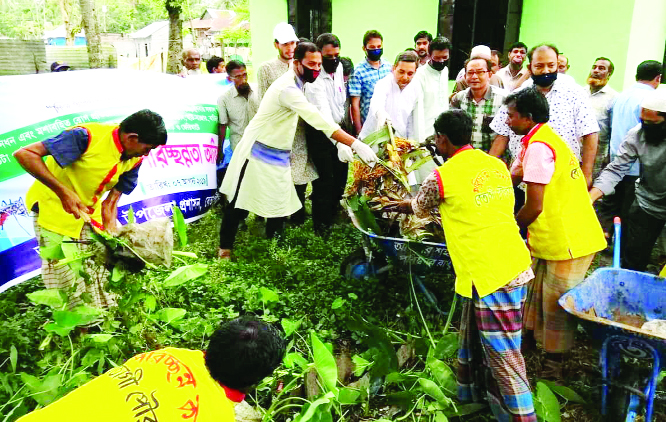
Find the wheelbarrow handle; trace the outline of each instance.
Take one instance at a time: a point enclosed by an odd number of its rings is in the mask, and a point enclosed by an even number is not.
[[[621,221],[620,217],[614,217],[614,237],[613,260],[613,268],[620,268],[620,262],[621,228]]]

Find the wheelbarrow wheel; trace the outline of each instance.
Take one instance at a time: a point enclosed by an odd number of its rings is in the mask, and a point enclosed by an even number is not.
[[[364,249],[360,248],[347,256],[342,262],[340,266],[340,274],[347,278],[354,279],[362,279],[375,275],[374,266],[367,260]]]
[[[615,379],[614,383],[619,385],[611,385],[609,389],[608,399],[607,418],[608,422],[634,422],[638,414],[641,407],[641,398],[636,394],[620,386],[622,385],[639,390],[641,389],[641,382],[640,371],[632,371],[624,368]]]

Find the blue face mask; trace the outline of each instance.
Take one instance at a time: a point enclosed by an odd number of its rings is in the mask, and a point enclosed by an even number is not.
[[[368,60],[373,61],[379,61],[383,53],[383,48],[378,48],[380,49],[370,49],[366,50]]]
[[[535,85],[543,88],[548,87],[554,83],[557,78],[558,72],[553,73],[549,73],[538,75],[531,74],[533,75],[531,77]]]

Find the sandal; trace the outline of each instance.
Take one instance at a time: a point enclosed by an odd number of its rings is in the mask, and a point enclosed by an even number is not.
[[[218,259],[223,260],[227,260],[227,261],[231,260],[231,256],[232,250],[230,249],[218,249]]]

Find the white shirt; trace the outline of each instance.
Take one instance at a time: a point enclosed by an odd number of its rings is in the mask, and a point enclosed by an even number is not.
[[[218,98],[218,104],[219,124],[228,125],[230,129],[230,144],[233,151],[242,138],[242,137],[247,126],[256,113],[259,107],[259,101],[257,93],[253,86],[247,98],[239,94],[235,86],[233,84]]]
[[[378,118],[382,113],[386,113],[390,119],[395,132],[399,136],[413,139],[411,115],[418,97],[415,83],[410,83],[402,91],[395,80],[395,76],[391,73],[376,83],[370,104],[369,111],[360,134],[358,138],[362,139],[379,129],[378,124]]]
[[[345,103],[347,96],[344,81],[343,67],[340,63],[332,76],[323,69],[313,84],[308,82],[305,86],[305,94],[308,101],[317,106],[323,115],[328,117],[338,124],[342,123],[345,113]]]
[[[555,132],[562,137],[577,158],[581,161],[581,150],[580,139],[584,136],[592,133],[599,132],[599,127],[592,109],[580,86],[568,82],[559,75],[550,91],[545,96],[551,109],[548,123]],[[502,105],[489,126],[498,134],[509,137],[509,149],[512,157],[518,157],[522,149],[521,136],[516,134],[511,130],[506,121],[508,116],[506,105]],[[525,83],[518,89],[524,89]]]
[[[604,146],[606,150],[605,153],[608,153],[607,149],[610,138],[610,121],[612,108],[618,94],[619,93],[607,84],[597,92],[591,94],[590,85],[583,87],[591,106],[595,113],[595,116],[600,127],[599,138],[599,144]]]
[[[315,128],[330,137],[339,128],[337,124],[324,117],[315,106],[308,102],[303,93],[303,83],[291,69],[270,85],[261,102],[257,113],[247,127],[244,134],[233,155],[220,189],[221,193],[225,194],[230,202],[236,197],[236,208],[244,209],[260,216],[269,218],[289,216],[303,207],[295,190],[291,167],[287,162],[274,163],[261,157],[254,149],[262,146],[254,144],[263,144],[268,149],[283,157],[291,152],[299,117]],[[247,162],[243,181],[239,183],[240,173]]]
[[[414,77],[411,83],[417,91],[418,95],[417,102],[414,110],[413,121],[415,137],[420,142],[424,142],[427,137],[434,134],[434,123],[437,117],[443,112],[449,110],[449,92],[448,83],[449,71],[448,66],[441,71],[437,71],[429,65],[425,65],[418,68]]]
[[[517,84],[517,80],[521,77],[526,73],[526,69],[522,68],[516,75],[517,76],[512,76],[510,71],[510,67],[507,65],[499,70],[496,74],[502,81],[504,88],[509,92],[514,90],[518,87]]]

